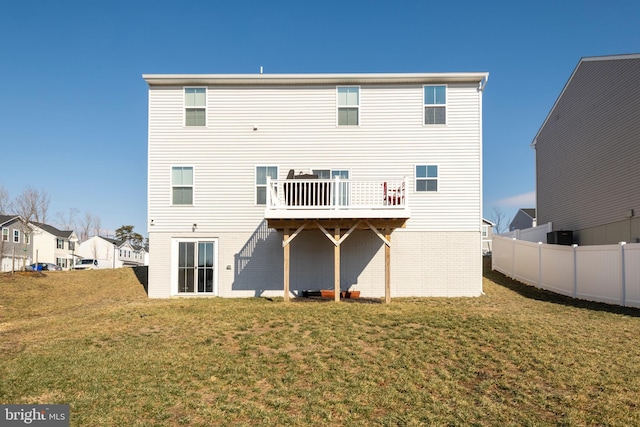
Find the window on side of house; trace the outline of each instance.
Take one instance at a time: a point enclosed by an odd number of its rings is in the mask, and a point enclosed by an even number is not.
[[[350,86],[348,87],[337,87],[337,121],[339,126],[359,126],[359,117],[360,101],[359,92],[360,88],[356,86]]]
[[[24,244],[30,244],[30,234],[28,233],[24,233]]]
[[[8,241],[9,239],[9,229],[5,228],[2,228],[2,241]]]
[[[482,237],[484,238],[488,237],[488,226],[486,225],[482,225]]]
[[[172,205],[193,205],[193,190],[194,174],[193,167],[180,166],[172,167],[172,176],[171,180],[172,190]]]
[[[415,186],[416,192],[438,192],[438,185],[439,169],[437,165],[416,165],[415,176]]]
[[[75,242],[71,241],[70,240],[68,244],[69,246],[69,250],[75,250]]]
[[[13,230],[13,243],[19,243],[20,241],[20,231],[18,230]]]
[[[62,239],[56,239],[56,245],[57,249],[64,249],[64,240]]]
[[[424,125],[441,124],[446,124],[446,97],[447,88],[443,85],[430,85],[428,86],[424,86]]]
[[[206,125],[206,88],[184,88],[185,126],[189,127],[198,126],[202,127]]]
[[[256,187],[256,204],[261,205],[265,205],[267,198],[267,177],[270,177],[272,179],[277,179],[278,175],[278,166],[256,166],[256,173],[255,177]]]

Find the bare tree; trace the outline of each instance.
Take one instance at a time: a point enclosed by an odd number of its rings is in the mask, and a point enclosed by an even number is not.
[[[79,233],[79,240],[83,241],[87,240],[94,223],[94,215],[89,212],[85,212],[84,216],[80,219],[78,224],[80,228]]]
[[[37,190],[30,186],[26,186],[20,194],[14,198],[11,204],[10,209],[14,214],[18,215],[27,223],[33,222],[44,223],[45,224],[50,201],[50,196],[43,190]]]
[[[1,185],[0,186],[0,214],[7,214],[9,210],[9,208],[10,200],[8,191]]]
[[[76,225],[76,217],[79,212],[79,210],[75,208],[69,208],[68,212],[57,212],[56,215],[58,219],[59,224],[63,230],[74,230]]]
[[[94,216],[93,222],[94,230],[94,236],[100,236],[101,226],[101,218],[97,216]]]
[[[495,224],[494,228],[496,233],[496,234],[500,234],[507,230],[508,226],[511,221],[507,217],[501,207],[497,205],[493,205],[491,209],[491,213],[489,215],[489,220]]]

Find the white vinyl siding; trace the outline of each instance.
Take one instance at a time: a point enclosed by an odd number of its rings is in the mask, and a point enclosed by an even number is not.
[[[208,105],[208,127],[185,129],[182,124],[183,86],[151,87],[149,93],[149,218],[154,220],[152,231],[189,230],[195,221],[201,230],[209,228],[224,231],[253,231],[264,218],[264,205],[256,205],[255,165],[277,165],[284,170],[309,171],[323,165],[342,170],[349,170],[353,179],[413,178],[416,159],[427,159],[440,167],[438,198],[414,197],[410,199],[411,217],[405,230],[444,231],[461,230],[478,232],[480,213],[481,159],[480,106],[481,94],[476,83],[447,84],[447,126],[422,126],[424,97],[423,85],[360,85],[360,97],[366,100],[366,109],[359,113],[366,116],[355,133],[352,126],[336,126],[336,85],[207,87],[207,96],[217,101]],[[197,203],[190,208],[188,215],[176,215],[166,203],[170,198],[170,166],[193,165],[197,172]],[[410,179],[408,192],[414,192],[414,181]]]

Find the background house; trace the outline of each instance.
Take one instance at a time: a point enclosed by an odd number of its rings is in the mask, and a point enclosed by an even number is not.
[[[102,236],[93,236],[80,244],[77,251],[80,258],[98,259],[100,268],[111,268],[132,267],[146,265],[147,260],[146,256],[147,252],[145,248],[141,246],[133,245],[129,242],[110,238]]]
[[[33,242],[31,238],[31,228],[24,223],[19,216],[13,215],[0,215],[0,272],[20,270],[26,265],[32,264],[33,250]]]
[[[536,212],[536,208],[520,208],[514,216],[509,226],[509,231],[520,230],[528,229],[537,225]]]
[[[66,270],[71,269],[74,263],[74,259],[76,254],[76,245],[78,241],[77,235],[74,231],[66,230],[60,230],[53,226],[41,223],[29,223],[33,230],[32,234],[33,244],[33,262],[43,262],[55,264]]]
[[[536,158],[537,223],[552,222],[554,230],[573,230],[573,239],[581,245],[608,244],[620,242],[638,242],[640,238],[640,192],[637,187],[640,179],[640,91],[640,54],[584,58],[580,60],[537,134],[532,144]]]
[[[365,296],[476,296],[482,294],[481,261],[477,249],[481,242],[481,210],[482,96],[488,73],[422,73],[412,74],[225,75],[144,75],[149,86],[148,195],[150,258],[149,275],[149,297],[156,298],[184,295],[256,296],[300,295],[304,290],[358,290]]]
[[[482,239],[482,255],[490,254],[492,250],[493,229],[495,225],[494,223],[490,221],[483,218],[482,221],[482,227],[481,231]]]

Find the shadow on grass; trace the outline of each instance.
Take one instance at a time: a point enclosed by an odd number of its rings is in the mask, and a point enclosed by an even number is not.
[[[148,266],[137,266],[139,267],[134,267],[132,268],[136,277],[139,282],[143,287],[145,292],[148,297]]]
[[[483,276],[500,286],[507,288],[519,294],[524,297],[536,300],[573,307],[625,315],[633,317],[640,317],[640,309],[578,299],[558,294],[521,283],[508,277],[497,271],[491,270],[491,257],[483,257]]]

